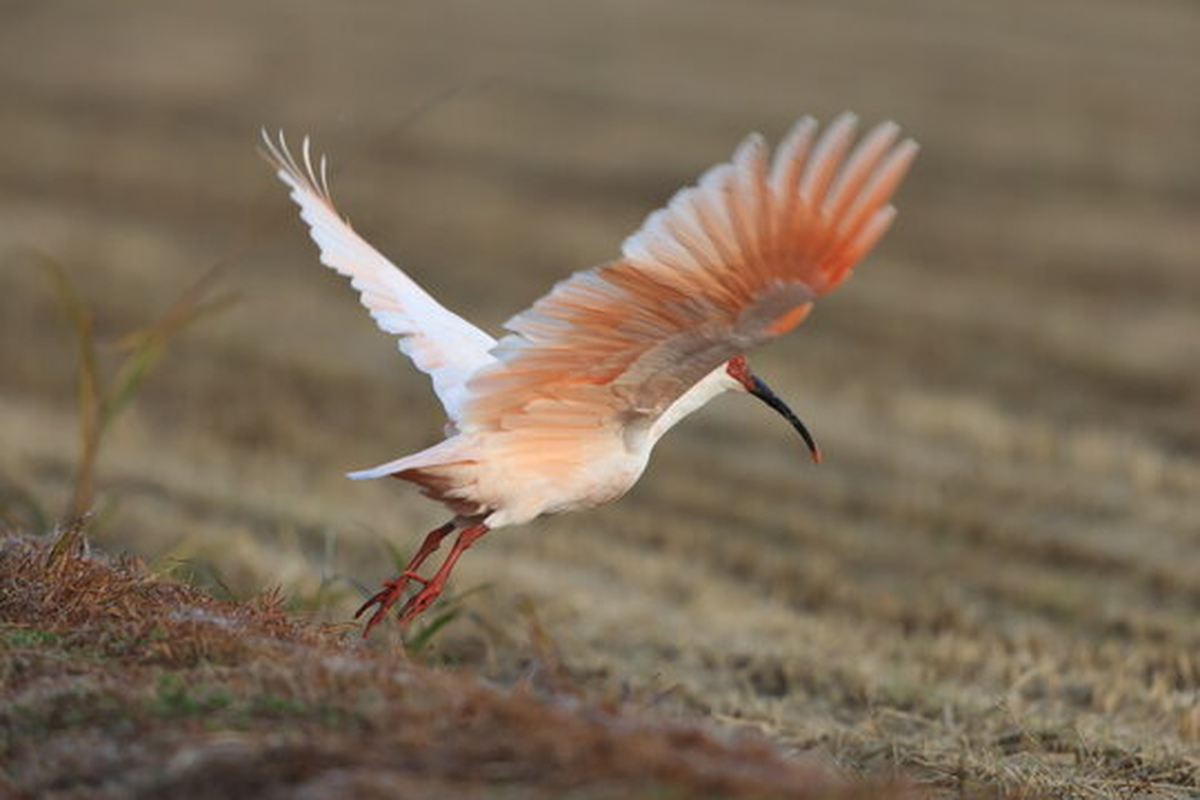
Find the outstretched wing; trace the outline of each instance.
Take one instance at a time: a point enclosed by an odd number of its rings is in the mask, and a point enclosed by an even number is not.
[[[792,329],[805,317],[814,299],[832,290],[883,236],[896,211],[888,203],[917,151],[911,139],[897,143],[898,127],[887,122],[871,130],[852,151],[855,117],[843,114],[816,140],[816,122],[803,118],[787,136],[770,162],[762,136],[752,135],[739,146],[731,162],[711,168],[696,185],[680,191],[625,242],[620,260],[573,275],[504,326],[511,331],[493,351],[499,362],[471,378],[464,430],[483,430],[540,460],[552,449],[569,459],[569,447],[548,448],[548,444],[575,441],[586,447],[587,433],[658,416],[689,388],[729,358]]]
[[[325,157],[319,159],[318,170],[314,168],[307,136],[302,145],[303,169],[291,153],[281,132],[276,142],[263,131],[264,155],[291,190],[291,195],[320,250],[320,261],[348,278],[380,328],[399,337],[399,348],[421,370],[431,376],[434,389],[451,420],[458,421],[465,405],[467,380],[480,369],[496,362],[490,351],[497,343],[493,338],[437,303],[433,298],[356,233],[335,208],[328,187]]]

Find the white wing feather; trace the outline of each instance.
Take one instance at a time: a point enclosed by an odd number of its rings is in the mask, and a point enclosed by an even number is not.
[[[303,169],[291,153],[281,132],[276,143],[263,131],[262,136],[267,160],[276,168],[278,177],[291,189],[291,196],[320,251],[320,261],[351,280],[351,284],[360,294],[361,301],[383,331],[399,336],[398,347],[421,370],[431,376],[434,389],[451,420],[458,421],[468,397],[466,381],[481,368],[496,362],[489,352],[497,343],[492,337],[440,305],[404,273],[357,234],[336,210],[329,192],[325,159],[322,155],[315,170],[307,136],[302,143]]]

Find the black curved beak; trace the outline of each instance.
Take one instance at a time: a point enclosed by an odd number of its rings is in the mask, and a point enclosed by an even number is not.
[[[753,386],[750,392],[784,417],[802,437],[809,449],[814,462],[819,463],[822,459],[819,448],[810,432],[804,424],[786,404],[757,376],[752,376]]]

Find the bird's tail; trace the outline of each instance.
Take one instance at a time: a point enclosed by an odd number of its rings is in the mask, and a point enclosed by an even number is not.
[[[456,436],[424,450],[371,468],[346,473],[348,477],[355,480],[375,479],[395,475],[413,470],[459,463],[465,460],[464,448]]]
[[[465,517],[477,517],[489,512],[488,506],[475,496],[472,488],[476,483],[476,460],[470,456],[466,443],[459,437],[452,438],[420,452],[368,469],[348,473],[348,477],[359,480],[391,476],[417,485],[425,495],[446,505],[458,515]]]

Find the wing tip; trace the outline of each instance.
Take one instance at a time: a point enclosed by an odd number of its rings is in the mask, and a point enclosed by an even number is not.
[[[332,198],[328,182],[328,161],[324,153],[319,154],[314,163],[311,135],[305,134],[301,141],[301,156],[303,168],[291,151],[282,128],[277,130],[276,135],[272,136],[265,125],[259,128],[261,143],[257,149],[259,154],[276,170],[278,177],[294,189],[303,189],[316,195],[332,207]]]
[[[907,166],[912,162],[919,153],[921,149],[921,144],[911,137],[907,137],[894,147],[892,152],[897,155],[902,154]]]
[[[857,127],[859,121],[859,117],[857,113],[847,109],[836,115],[828,127],[829,130],[846,127]]]

